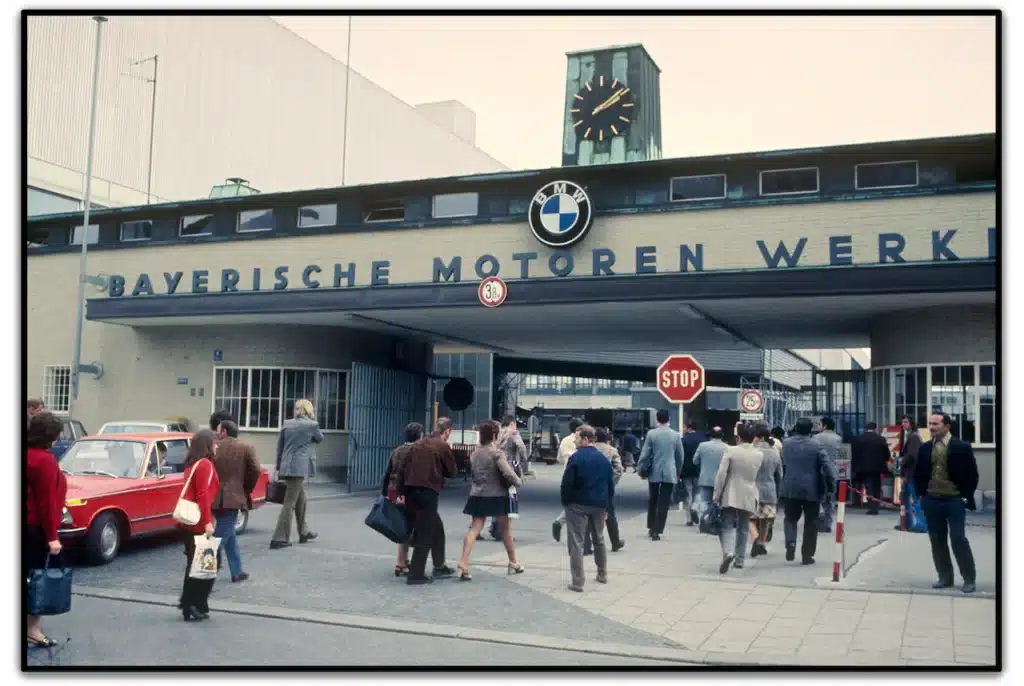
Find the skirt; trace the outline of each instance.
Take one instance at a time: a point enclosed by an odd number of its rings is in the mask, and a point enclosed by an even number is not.
[[[753,517],[755,519],[771,519],[776,518],[777,509],[775,504],[760,503],[756,512]]]
[[[472,517],[501,517],[508,516],[510,512],[510,500],[508,496],[487,497],[475,496],[470,496],[464,508],[463,513]]]

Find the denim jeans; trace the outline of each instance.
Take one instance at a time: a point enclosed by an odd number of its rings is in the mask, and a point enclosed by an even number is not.
[[[214,514],[216,521],[214,535],[222,540],[218,552],[218,558],[222,551],[227,557],[232,579],[243,573],[240,551],[235,531],[235,524],[239,510],[216,510]]]
[[[719,536],[723,559],[731,555],[735,555],[735,562],[740,565],[744,564],[751,512],[734,508],[723,508],[721,528]]]

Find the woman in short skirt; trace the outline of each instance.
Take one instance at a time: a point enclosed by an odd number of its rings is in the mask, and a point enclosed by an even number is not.
[[[519,574],[526,570],[518,563],[509,519],[510,501],[508,490],[509,486],[521,487],[522,482],[510,465],[504,451],[498,448],[495,441],[500,431],[498,422],[487,420],[478,427],[480,444],[470,457],[472,485],[464,513],[472,517],[470,528],[464,539],[462,556],[458,566],[458,573],[460,581],[470,581],[469,562],[472,549],[488,517],[497,518],[509,561],[508,574]]]

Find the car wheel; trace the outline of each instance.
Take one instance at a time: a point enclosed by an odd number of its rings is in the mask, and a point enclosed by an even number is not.
[[[242,535],[247,529],[249,518],[249,512],[247,511],[239,510],[235,522],[235,535]]]
[[[110,564],[117,556],[121,546],[122,532],[117,516],[111,512],[105,512],[96,518],[88,532],[86,544],[88,556],[93,563],[101,565]]]

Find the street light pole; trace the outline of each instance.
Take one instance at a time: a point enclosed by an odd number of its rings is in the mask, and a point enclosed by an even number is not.
[[[346,76],[343,115],[344,120],[343,127],[342,175],[341,178],[341,185],[345,186],[347,163],[347,147],[348,117],[350,82],[352,73],[350,64],[351,57],[352,17],[351,14],[348,18],[346,53]]]
[[[77,309],[75,346],[72,370],[72,386],[68,406],[68,415],[73,416],[73,405],[78,398],[80,373],[82,369],[81,358],[85,293],[85,287],[87,280],[87,260],[89,224],[91,205],[92,177],[95,137],[95,130],[98,96],[98,87],[100,68],[102,29],[108,18],[101,16],[92,17],[96,23],[96,35],[87,154],[84,201],[84,213],[81,240],[81,254],[77,296]]]
[[[158,59],[158,55],[140,60],[129,63],[132,67],[140,65],[150,61],[153,61],[153,74],[152,78],[142,78],[152,85],[151,116],[149,143],[147,173],[147,187],[146,185],[147,204],[151,204],[151,194],[153,163],[155,128],[155,117],[157,93]]]

